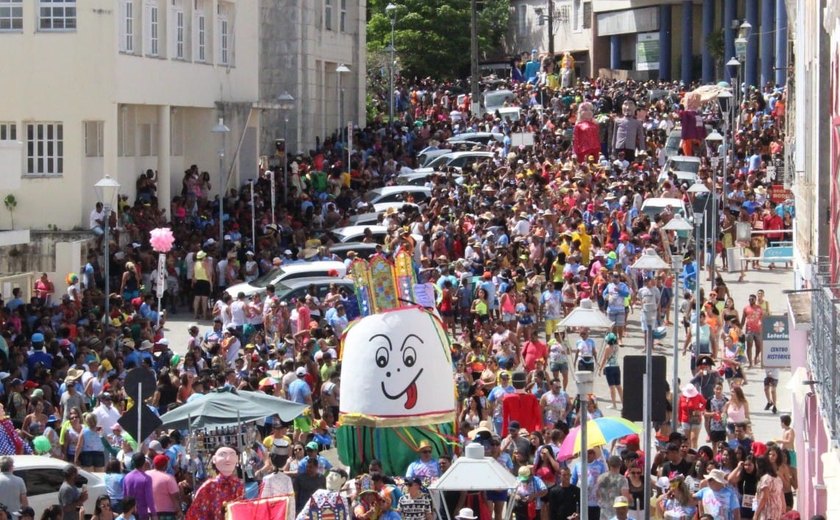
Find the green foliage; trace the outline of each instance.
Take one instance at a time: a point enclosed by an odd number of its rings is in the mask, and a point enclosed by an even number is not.
[[[14,230],[14,212],[17,206],[17,201],[14,195],[10,194],[4,198],[4,204],[7,210],[9,211],[11,220],[11,226]]]
[[[395,33],[395,43],[400,69],[408,76],[444,78],[463,77],[469,73],[470,57],[470,23],[471,19],[470,0],[392,0],[398,6]],[[498,47],[507,29],[509,13],[509,0],[482,0],[479,4],[479,56]],[[391,22],[385,10],[388,0],[368,0],[367,49],[374,52],[381,51],[389,45],[391,36]]]

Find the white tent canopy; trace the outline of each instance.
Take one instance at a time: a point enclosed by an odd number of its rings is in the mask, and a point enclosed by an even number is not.
[[[436,511],[440,514],[443,493],[448,491],[469,492],[492,491],[513,491],[518,485],[518,479],[493,458],[484,456],[484,447],[477,443],[469,443],[465,449],[465,455],[455,460],[451,467],[438,479],[429,486],[429,490],[433,499]],[[505,518],[509,517],[512,507],[510,501],[506,510]],[[448,519],[451,513],[444,508]],[[509,495],[512,501],[513,493]]]

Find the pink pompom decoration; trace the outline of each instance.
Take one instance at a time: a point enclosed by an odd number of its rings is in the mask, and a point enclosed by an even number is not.
[[[170,251],[175,240],[175,238],[170,228],[155,228],[150,231],[150,243],[155,252],[166,253]]]

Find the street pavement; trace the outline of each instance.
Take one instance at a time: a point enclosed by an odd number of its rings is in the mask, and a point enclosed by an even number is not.
[[[754,439],[764,441],[776,439],[781,436],[779,416],[791,412],[791,392],[785,388],[790,378],[790,370],[780,370],[780,379],[777,391],[777,415],[763,409],[766,402],[763,391],[764,370],[759,367],[744,371],[748,383],[744,388],[749,404]],[[744,282],[738,282],[738,273],[720,273],[728,286],[739,313],[747,303],[748,296],[763,288],[770,306],[771,314],[776,315],[786,312],[787,304],[783,291],[793,287],[793,275],[791,270],[777,268],[771,271],[764,268],[760,271],[748,271]],[[166,334],[175,353],[183,354],[189,337],[187,330],[191,325],[198,324],[202,334],[210,327],[211,323],[194,321],[189,311],[170,316],[165,326]],[[639,309],[635,308],[628,321],[628,330],[620,356],[633,355],[644,355],[643,338],[639,322]],[[604,376],[595,376],[593,393],[599,397],[599,405],[606,416],[620,416],[620,409],[609,409],[609,390]],[[672,374],[673,326],[669,326],[667,336],[658,342],[662,345],[654,350],[654,355],[663,355],[666,359],[666,376],[670,384]],[[690,358],[688,354],[679,358],[679,376],[682,384],[691,379],[689,362]],[[641,385],[641,377],[622,374],[623,383]],[[571,374],[567,391],[573,396],[576,392],[575,383]],[[680,353],[682,353],[683,331],[680,326]],[[705,432],[700,437],[701,444],[705,442]],[[704,282],[707,292],[709,282]]]

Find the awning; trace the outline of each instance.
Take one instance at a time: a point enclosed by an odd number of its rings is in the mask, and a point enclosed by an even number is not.
[[[812,328],[812,292],[795,292],[787,294],[789,316],[793,330],[810,331]]]

